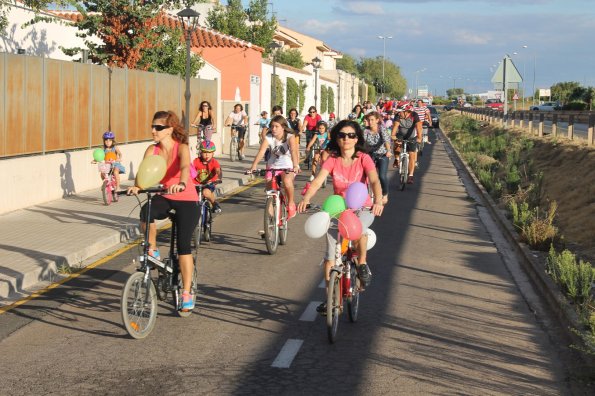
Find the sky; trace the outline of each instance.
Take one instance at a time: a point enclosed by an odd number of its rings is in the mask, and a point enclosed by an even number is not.
[[[339,0],[270,0],[274,12],[282,25],[322,40],[332,48],[358,58],[383,56],[383,41],[378,36],[393,36],[386,40],[386,58],[399,66],[411,89],[415,87],[416,77],[419,86],[427,85],[433,95],[444,95],[446,89],[463,87],[467,93],[479,93],[494,88],[490,81],[498,64],[506,54],[510,55],[523,79],[529,96],[534,84],[536,89],[549,87],[557,82],[574,81],[586,86],[595,86],[595,0],[387,0],[371,1]]]

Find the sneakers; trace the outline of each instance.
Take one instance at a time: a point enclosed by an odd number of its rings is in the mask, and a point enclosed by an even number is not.
[[[309,179],[310,182],[312,182],[315,178],[314,174],[313,176],[312,174]]]
[[[372,274],[367,264],[363,263],[364,264],[357,265],[356,268],[358,275],[358,276],[363,283],[365,288],[369,286],[371,282]]]
[[[218,214],[222,212],[222,210],[218,202],[215,202],[213,205],[213,212]]]
[[[409,175],[407,180],[407,184],[413,184],[413,175]]]
[[[194,296],[189,292],[185,290],[182,293],[182,301],[181,310],[184,311],[190,311],[194,309]]]
[[[296,204],[295,203],[291,205],[288,205],[287,210],[288,208],[288,220],[296,216],[297,212]]]
[[[320,315],[325,316],[327,315],[327,304],[324,302],[320,304],[316,307],[316,310]]]
[[[154,258],[158,260],[160,260],[161,259],[159,250],[157,249],[149,249],[149,253],[148,254]]]

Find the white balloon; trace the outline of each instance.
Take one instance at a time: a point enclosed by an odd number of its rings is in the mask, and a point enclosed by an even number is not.
[[[377,241],[377,239],[376,235],[374,231],[370,229],[367,229],[366,233],[368,237],[367,244],[367,250],[368,250],[372,249],[375,245]]]
[[[373,222],[375,218],[374,214],[372,212],[368,211],[363,211],[361,212],[360,212],[358,217],[359,217],[362,224],[362,230],[364,230],[368,229]]]
[[[305,228],[305,234],[309,237],[315,239],[323,237],[326,233],[330,225],[330,216],[327,212],[321,211],[316,213],[309,217],[305,223],[304,230]]]

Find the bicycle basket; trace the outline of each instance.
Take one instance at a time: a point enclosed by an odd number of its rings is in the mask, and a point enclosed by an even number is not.
[[[109,173],[111,170],[112,164],[103,162],[98,164],[99,171],[102,173]]]

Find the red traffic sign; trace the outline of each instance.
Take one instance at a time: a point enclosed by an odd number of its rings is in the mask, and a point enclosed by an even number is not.
[[[519,99],[518,94],[515,93],[512,99],[514,100],[518,100]]]

